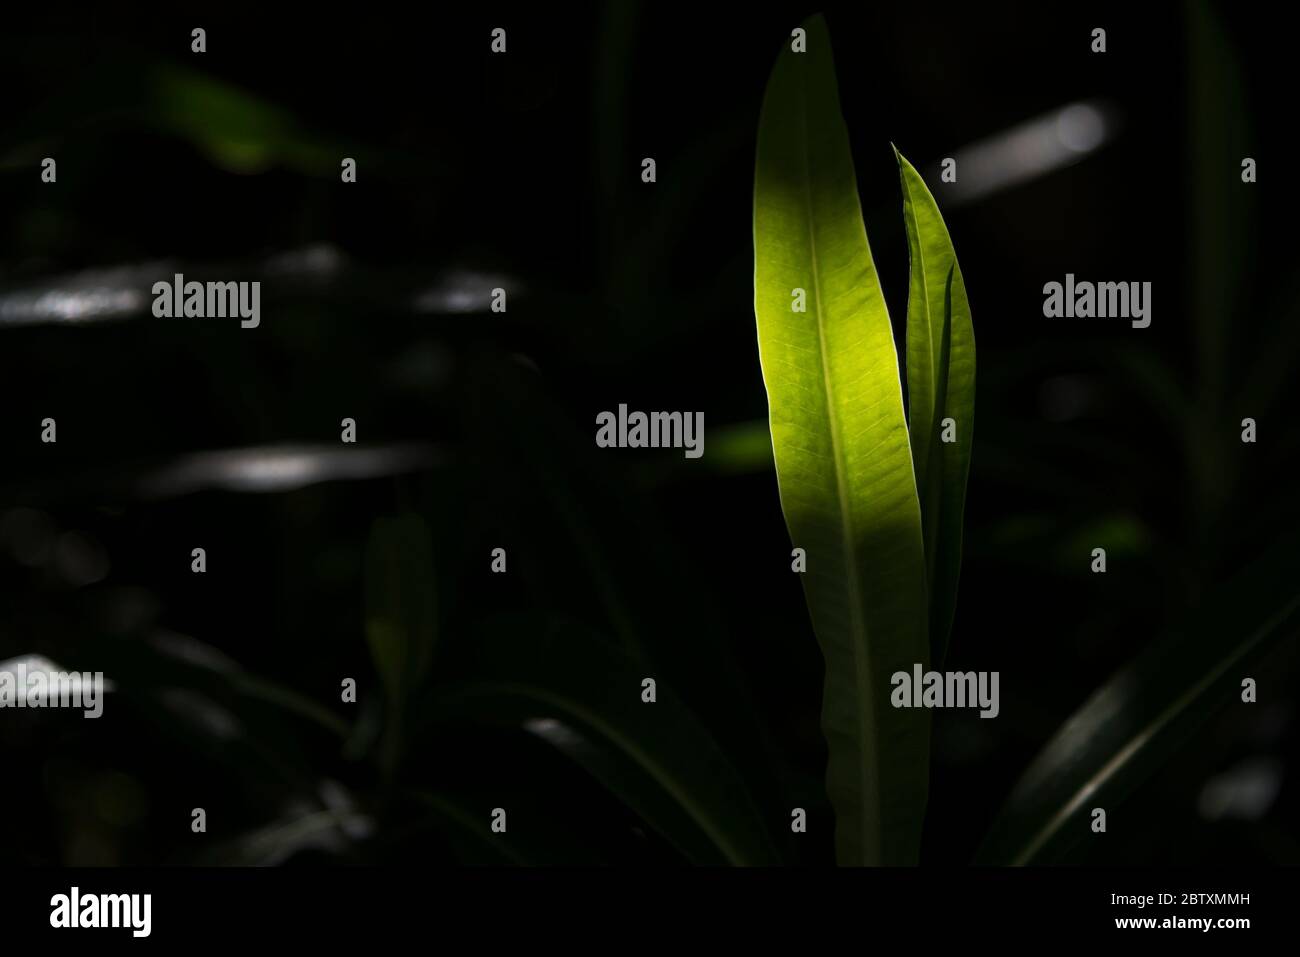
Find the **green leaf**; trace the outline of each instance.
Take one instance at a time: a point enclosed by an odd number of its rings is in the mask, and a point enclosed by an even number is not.
[[[419,515],[409,514],[376,520],[371,529],[365,556],[365,634],[373,662],[384,686],[387,709],[383,761],[386,768],[393,768],[400,750],[402,720],[407,701],[429,671],[436,630],[436,600],[429,530]]]
[[[1196,355],[1197,381],[1194,428],[1187,433],[1194,507],[1191,514],[1198,540],[1213,534],[1214,517],[1231,508],[1234,485],[1240,480],[1233,425],[1241,418],[1234,411],[1232,373],[1244,344],[1272,345],[1270,335],[1234,336],[1231,331],[1249,322],[1255,331],[1265,328],[1268,315],[1249,311],[1254,302],[1243,296],[1247,265],[1255,261],[1257,187],[1241,182],[1241,159],[1254,155],[1249,103],[1243,84],[1243,69],[1222,15],[1206,0],[1185,4],[1188,76],[1188,156],[1187,197],[1190,285],[1187,302]]]
[[[1192,613],[1185,631],[1169,635],[1096,691],[1057,732],[1021,777],[989,831],[978,854],[979,862],[997,864],[1050,863],[1063,860],[1072,845],[1088,836],[1092,808],[1114,806],[1159,770],[1213,713],[1232,704],[1241,705],[1241,679],[1252,676],[1251,665],[1283,640],[1293,640],[1300,627],[1300,594],[1293,577],[1294,557],[1300,550],[1300,536],[1291,535]]]
[[[963,515],[973,436],[975,385],[975,346],[967,295],[949,235],[936,203],[918,172],[895,150],[900,169],[911,270],[907,325],[907,374],[911,444],[922,515],[930,601],[931,649],[936,665],[944,659],[954,612],[961,560]],[[953,442],[943,442],[944,419],[953,419]]]
[[[840,111],[828,33],[821,16],[806,21],[807,53],[794,53],[786,44],[769,81],[759,124],[754,208],[755,309],[780,498],[794,546],[806,549],[807,573],[801,576],[815,631],[826,662],[822,725],[830,749],[826,785],[836,813],[837,859],[844,864],[910,863],[916,861],[927,792],[929,716],[922,710],[890,707],[890,675],[929,661],[924,557],[920,514],[892,330],[864,228],[846,129]],[[792,289],[805,289],[807,312],[793,312]]]
[[[696,864],[770,864],[778,861],[767,826],[744,781],[709,732],[663,681],[658,681],[653,704],[641,700],[646,668],[611,642],[598,640],[576,627],[523,619],[480,629],[474,644],[481,661],[475,682],[445,692],[440,706],[450,714],[523,728],[547,742],[582,767]]]
[[[218,164],[237,173],[259,173],[279,164],[297,172],[312,175],[336,174],[339,155],[357,156],[357,151],[302,130],[293,114],[237,87],[197,71],[165,63],[148,69],[149,89],[142,118],[165,131],[186,138],[204,150]]]

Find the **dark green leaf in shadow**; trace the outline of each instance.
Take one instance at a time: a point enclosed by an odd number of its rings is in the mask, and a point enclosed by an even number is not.
[[[526,582],[533,604],[555,615],[581,622],[654,670],[708,726],[733,761],[762,794],[771,791],[770,771],[774,755],[727,639],[728,625],[707,582],[667,528],[655,500],[620,469],[616,453],[594,447],[595,418],[577,417],[561,408],[546,391],[546,380],[522,362],[486,360],[474,371],[467,431],[476,439],[484,477],[481,525],[508,546],[510,576]]]
[[[977,857],[981,862],[999,864],[1049,863],[1062,858],[1072,844],[1088,836],[1091,809],[1113,806],[1159,770],[1212,714],[1234,703],[1241,705],[1241,679],[1251,677],[1250,664],[1280,642],[1294,639],[1300,627],[1300,590],[1294,580],[1295,561],[1300,554],[1300,537],[1292,535],[1222,588],[1191,619],[1184,632],[1167,636],[1095,692],[1052,738],[1022,776],[989,831]]]
[[[1249,226],[1253,208],[1253,188],[1241,181],[1241,162],[1250,152],[1247,109],[1240,62],[1222,23],[1206,0],[1188,3],[1189,85],[1188,121],[1191,143],[1189,148],[1192,227],[1192,303],[1202,375],[1215,396],[1226,386],[1221,377],[1228,358],[1228,332],[1240,299],[1243,269],[1253,244]]]
[[[451,690],[441,698],[444,709],[452,715],[520,727],[554,746],[583,768],[696,863],[765,864],[777,861],[768,827],[740,775],[703,725],[662,680],[657,680],[657,701],[642,701],[642,680],[650,675],[644,666],[609,642],[596,639],[577,628],[521,619],[486,627],[475,641],[483,663],[474,682]]]
[[[301,794],[312,789],[315,777],[303,746],[305,730],[324,731],[341,744],[348,723],[323,705],[279,682],[247,671],[212,645],[188,636],[162,632],[146,640],[121,637],[92,642],[67,665],[75,670],[102,670],[117,688],[106,708],[136,708],[176,751],[198,755],[217,772],[241,781],[246,794],[277,802],[292,794]]]
[[[365,561],[365,636],[377,671],[383,683],[387,705],[387,722],[383,744],[383,764],[391,770],[400,752],[403,719],[407,701],[429,672],[436,634],[436,598],[432,553],[428,528],[420,517],[411,513],[375,520],[367,543]]]
[[[419,815],[417,828],[405,830],[399,840],[422,837],[421,831],[435,831],[443,837],[460,864],[470,866],[566,866],[589,867],[609,864],[602,848],[586,844],[568,829],[518,826],[518,819],[512,816],[506,833],[493,832],[491,825],[492,800],[478,791],[408,790],[399,793],[403,808]]]
[[[1241,159],[1250,155],[1247,107],[1239,59],[1218,16],[1206,0],[1187,3],[1188,70],[1189,185],[1191,306],[1199,379],[1197,410],[1201,419],[1189,446],[1193,467],[1191,476],[1196,505],[1191,517],[1207,525],[1226,506],[1236,479],[1235,457],[1228,451],[1235,439],[1227,396],[1233,384],[1228,381],[1239,345],[1229,333],[1234,324],[1245,320],[1248,304],[1242,300],[1244,270],[1253,255],[1254,231],[1251,227],[1256,187],[1241,182]]]
[[[516,836],[495,834],[491,831],[489,818],[478,808],[473,808],[464,802],[438,792],[417,792],[406,795],[423,810],[434,816],[462,860],[470,865],[503,865],[538,866],[547,863],[548,858],[544,856],[533,856],[522,849]]]
[[[161,64],[150,73],[151,97],[144,118],[201,146],[217,164],[237,173],[256,173],[279,163],[298,172],[318,175],[337,174],[340,156],[357,156],[356,149],[323,141],[303,130],[292,113],[226,82],[189,69]]]

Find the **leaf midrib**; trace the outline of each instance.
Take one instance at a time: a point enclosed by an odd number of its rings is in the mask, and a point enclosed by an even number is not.
[[[810,259],[815,303],[821,375],[827,406],[834,476],[844,535],[841,540],[842,558],[847,572],[854,667],[859,692],[864,698],[857,710],[860,755],[865,759],[870,733],[868,717],[872,709],[870,683],[871,669],[865,653],[867,633],[861,612],[861,598],[857,562],[852,545],[855,537],[852,516],[842,469],[838,417],[829,373],[823,313],[823,301],[814,221],[815,215],[812,191],[812,162],[808,130],[808,92],[805,73],[801,71],[802,93],[800,100],[803,135],[804,179]],[[875,795],[874,806],[879,808],[879,796],[872,784],[880,776],[868,774],[867,760],[858,760],[862,800],[863,842],[869,842],[871,853],[863,853],[864,862],[870,863],[873,857],[878,858],[880,850],[876,826],[877,816],[867,795]]]

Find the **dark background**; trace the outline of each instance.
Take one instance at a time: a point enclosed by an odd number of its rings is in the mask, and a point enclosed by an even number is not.
[[[0,37],[0,462],[0,660],[38,652],[69,668],[102,668],[120,685],[97,723],[66,713],[2,713],[4,860],[25,863],[492,861],[501,849],[474,836],[495,805],[510,808],[510,861],[672,863],[687,859],[635,807],[505,713],[444,714],[445,692],[520,660],[605,689],[623,679],[546,635],[571,628],[634,650],[629,697],[649,673],[682,697],[740,771],[790,863],[833,861],[819,718],[822,665],[790,556],[762,426],[766,413],[752,310],[751,179],[758,108],[775,53],[812,6],[613,4],[355,12],[288,19],[263,10],[181,20],[56,12],[21,15]],[[1171,4],[1065,11],[1029,4],[942,7],[853,4],[826,8],[868,232],[896,329],[906,312],[907,256],[892,142],[927,174],[963,265],[979,348],[977,419],[961,589],[947,668],[1000,671],[1001,716],[939,711],[923,863],[968,863],[1017,778],[1048,738],[1114,672],[1196,617],[1200,601],[1296,527],[1293,362],[1300,339],[1288,156],[1293,101],[1287,32],[1257,9]],[[1261,703],[1214,713],[1123,800],[1105,840],[1077,841],[1053,854],[1062,863],[1296,863],[1295,646],[1291,635],[1256,665]],[[965,205],[948,204],[932,165],[965,145],[1078,100],[1105,102],[1117,133],[1081,162]],[[594,448],[594,414],[618,407],[705,412],[705,457]],[[193,279],[262,279],[262,321],[154,319],[148,287],[178,271]],[[1153,282],[1153,323],[1045,320],[1041,286],[1070,272],[1081,279]],[[213,486],[211,460],[184,488],[159,479],[196,451],[243,450],[243,468],[296,444],[314,479],[251,492]],[[366,618],[392,577],[432,664],[387,671],[367,641]],[[31,307],[33,295],[137,289],[141,307],[70,323]],[[1206,811],[1210,781],[1258,798],[1237,814]],[[389,564],[376,523],[399,514],[407,540]],[[781,837],[792,806],[810,809],[810,834]],[[508,288],[508,313],[487,312],[488,289]],[[376,474],[337,475],[343,450]],[[341,417],[357,419],[359,445],[339,444]],[[507,547],[509,574],[490,575],[488,553]],[[338,702],[342,678],[358,680],[360,704]],[[508,29],[508,54],[489,54],[492,27]],[[1240,183],[1241,157],[1259,160],[1259,183]],[[1238,441],[1245,415],[1260,422],[1256,446]],[[38,441],[43,417],[58,419],[58,445]],[[358,183],[339,182],[341,157],[358,159]],[[40,183],[41,157],[57,158],[58,184]],[[190,833],[192,807],[208,810],[208,834]],[[1096,546],[1108,548],[1107,575],[1088,572]],[[1089,52],[1092,27],[1108,29],[1108,52]],[[207,29],[208,53],[190,53],[192,27]],[[189,572],[194,546],[207,548],[208,573]],[[657,159],[658,183],[640,182],[642,157]],[[278,691],[249,693],[251,674]]]

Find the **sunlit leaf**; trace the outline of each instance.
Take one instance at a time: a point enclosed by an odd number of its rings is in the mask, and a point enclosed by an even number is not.
[[[905,223],[909,243],[911,280],[909,290],[906,349],[910,436],[923,522],[930,602],[931,649],[935,662],[943,661],[955,608],[962,547],[962,526],[974,428],[975,344],[965,287],[948,231],[932,195],[913,166],[896,150],[903,190]]]
[[[822,724],[829,746],[827,788],[836,813],[837,858],[846,865],[915,862],[928,783],[928,717],[920,709],[894,709],[890,703],[890,675],[929,662],[925,573],[920,513],[891,326],[866,237],[846,128],[842,119],[828,34],[821,17],[806,20],[807,53],[796,53],[786,44],[769,81],[759,125],[754,205],[755,297],[759,344],[781,502],[793,544],[807,551],[807,573],[801,576],[814,627],[826,661]],[[795,311],[796,290],[804,290],[807,311]]]

